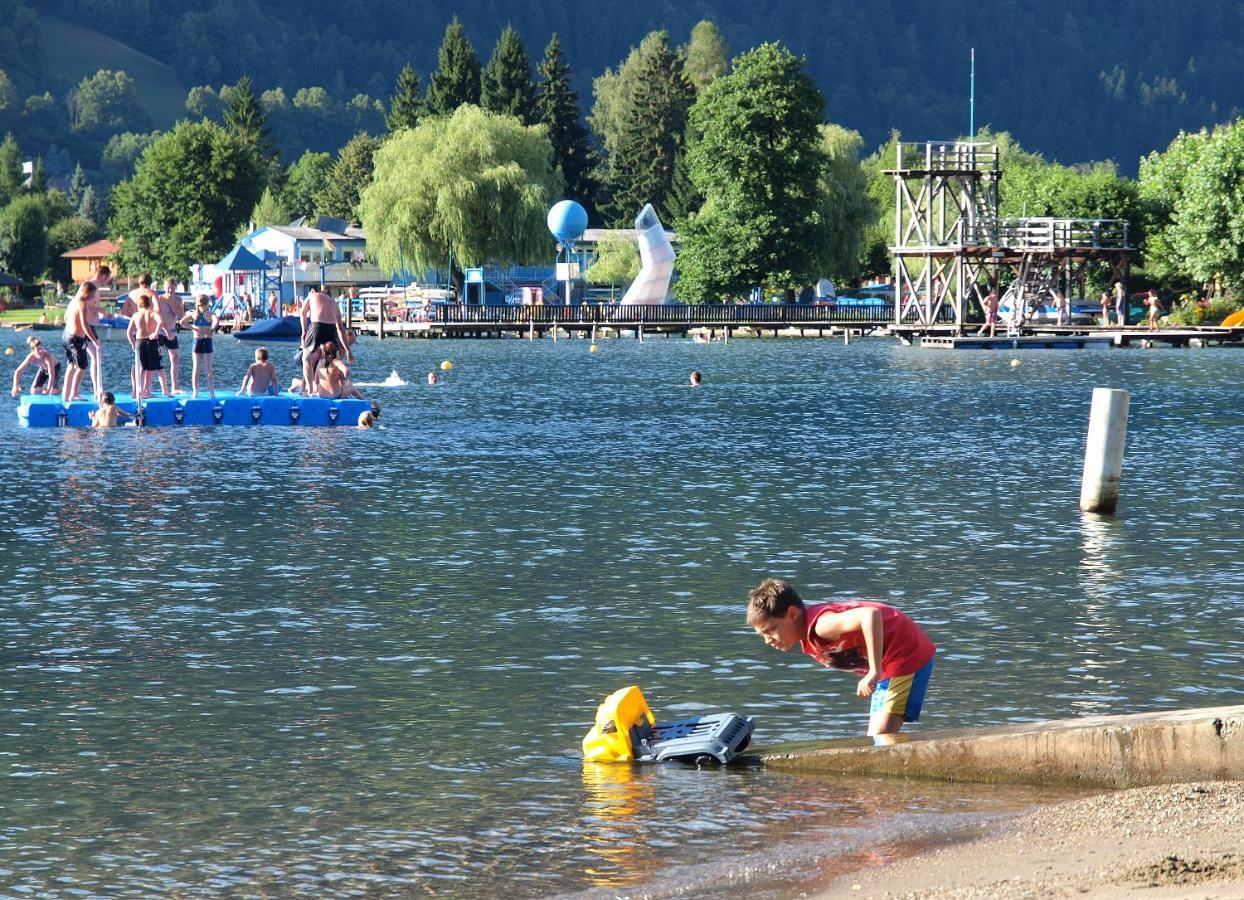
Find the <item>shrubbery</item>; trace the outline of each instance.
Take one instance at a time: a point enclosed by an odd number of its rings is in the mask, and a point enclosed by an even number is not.
[[[1187,294],[1182,296],[1169,315],[1168,320],[1169,324],[1190,326],[1201,325],[1218,325],[1228,316],[1244,307],[1244,303],[1234,298],[1220,298],[1208,301],[1201,300],[1194,294]]]

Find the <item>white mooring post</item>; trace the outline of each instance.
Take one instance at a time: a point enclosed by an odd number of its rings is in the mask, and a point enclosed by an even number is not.
[[[1107,514],[1115,513],[1118,503],[1130,398],[1129,394],[1125,389],[1095,388],[1093,392],[1083,471],[1080,507],[1082,511]]]

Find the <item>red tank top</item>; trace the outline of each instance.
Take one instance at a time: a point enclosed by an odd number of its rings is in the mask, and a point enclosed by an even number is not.
[[[815,635],[814,628],[817,618],[828,613],[839,613],[860,607],[871,607],[880,610],[882,617],[882,679],[913,674],[933,659],[936,647],[914,621],[896,608],[880,602],[861,600],[812,604],[806,607],[807,632],[801,643],[801,650],[825,666],[865,674],[868,670],[866,646],[862,630],[851,631],[832,642]]]

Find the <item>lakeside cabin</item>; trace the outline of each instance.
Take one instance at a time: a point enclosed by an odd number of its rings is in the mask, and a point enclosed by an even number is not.
[[[305,293],[305,285],[324,283],[332,294],[340,293],[350,288],[388,285],[392,277],[367,259],[366,234],[362,228],[337,218],[323,216],[316,218],[301,217],[285,225],[264,226],[242,237],[240,245],[265,263],[267,270],[254,272],[246,286],[257,297],[269,290],[279,289],[282,303],[292,302],[296,296]],[[194,281],[200,284],[211,284],[224,273],[215,265],[206,264],[195,267]]]

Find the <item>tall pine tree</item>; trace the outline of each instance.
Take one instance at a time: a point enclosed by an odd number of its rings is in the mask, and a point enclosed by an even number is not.
[[[618,141],[603,170],[606,217],[615,225],[628,227],[646,203],[651,203],[664,222],[673,219],[668,202],[673,184],[677,159],[684,149],[688,112],[694,99],[694,89],[685,75],[683,55],[670,46],[667,33],[662,31],[648,36],[641,45],[636,76],[618,99]]]
[[[438,55],[438,69],[432,76],[428,87],[427,104],[430,112],[435,115],[448,115],[465,103],[479,105],[481,85],[481,64],[478,55],[468,39],[460,20],[455,16],[447,27]]]
[[[0,147],[0,206],[6,205],[22,192],[24,179],[22,153],[12,133],[8,133]]]
[[[587,138],[586,130],[581,122],[578,98],[571,86],[570,73],[557,35],[553,33],[538,69],[540,77],[535,100],[537,121],[547,126],[554,153],[554,161],[561,169],[566,185],[568,196],[582,203],[590,212],[595,206],[595,184],[591,176],[593,161]]]
[[[72,175],[69,188],[68,199],[71,208],[76,211],[79,207],[82,201],[82,196],[87,184],[86,179],[85,172],[80,162],[76,165]]]
[[[518,33],[511,25],[507,25],[500,37],[481,79],[481,105],[490,112],[512,115],[527,125],[534,124],[536,119],[534,90],[531,67],[528,55]]]
[[[387,120],[388,129],[393,132],[406,128],[416,127],[425,113],[420,77],[408,63],[403,68],[398,77],[395,92],[391,99],[390,110]]]
[[[223,114],[224,122],[227,129],[237,135],[254,149],[262,159],[269,160],[275,155],[266,124],[266,116],[254,92],[252,78],[243,75],[233,87]]]

